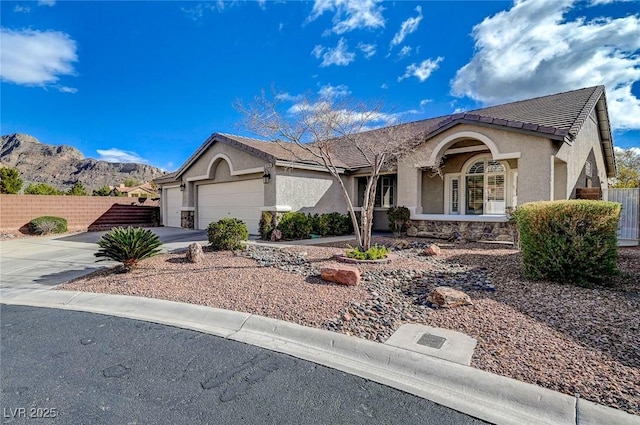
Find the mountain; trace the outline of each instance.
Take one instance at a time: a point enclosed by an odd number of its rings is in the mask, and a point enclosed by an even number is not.
[[[166,174],[158,168],[146,164],[128,163],[114,163],[87,158],[76,148],[64,145],[56,146],[44,144],[35,138],[25,134],[12,134],[1,136],[2,146],[0,153],[0,168],[5,166],[18,169],[24,182],[23,189],[30,183],[46,183],[61,190],[66,190],[72,187],[78,181],[84,185],[89,193],[94,189],[104,186],[118,186],[126,180],[132,178],[140,182],[145,182]]]

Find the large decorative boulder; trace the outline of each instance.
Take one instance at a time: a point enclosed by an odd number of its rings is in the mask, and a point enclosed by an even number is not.
[[[427,301],[431,304],[446,308],[449,308],[467,305],[473,305],[470,297],[463,292],[446,286],[440,286],[442,287],[437,287],[430,292]]]
[[[359,269],[355,267],[347,266],[343,266],[341,267],[329,267],[321,269],[321,277],[323,280],[332,282],[344,285],[350,286],[359,285],[361,277]]]
[[[432,244],[431,244],[426,248],[424,249],[423,254],[423,255],[428,256],[437,256],[441,255],[441,249],[438,245]]]
[[[418,234],[418,230],[415,226],[411,226],[407,228],[407,236],[410,237],[416,237]]]
[[[186,257],[189,262],[194,263],[201,263],[204,259],[204,254],[201,245],[195,242],[189,245],[186,253]]]

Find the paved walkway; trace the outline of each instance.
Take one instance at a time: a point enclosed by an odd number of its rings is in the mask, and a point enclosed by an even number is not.
[[[169,325],[202,332],[284,353],[396,388],[495,424],[551,424],[555,425],[598,424],[640,424],[639,417],[556,392],[413,351],[318,329],[306,327],[250,314],[153,299],[113,295],[49,290],[55,285],[73,277],[92,271],[97,267],[94,255],[98,234],[81,234],[58,238],[37,238],[0,242],[0,267],[1,273],[0,302],[8,304],[47,307],[98,313]],[[160,228],[168,250],[186,247],[192,240],[201,241],[207,237],[202,232]]]

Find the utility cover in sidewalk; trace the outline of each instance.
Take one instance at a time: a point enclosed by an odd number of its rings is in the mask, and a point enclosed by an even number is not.
[[[446,338],[441,337],[427,333],[424,333],[417,342],[418,344],[426,346],[437,349],[441,348],[446,340]]]
[[[427,355],[466,365],[470,365],[471,360],[477,341],[465,334],[447,329],[430,327],[425,325],[413,324],[403,324],[385,343],[385,344]]]

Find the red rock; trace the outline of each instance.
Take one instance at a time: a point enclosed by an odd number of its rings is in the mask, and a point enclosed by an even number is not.
[[[361,277],[359,269],[355,267],[343,266],[339,268],[321,268],[321,278],[326,281],[334,282],[340,284],[350,286],[359,285]]]
[[[437,287],[429,293],[427,301],[431,303],[442,307],[449,308],[467,305],[473,305],[469,296],[463,292],[447,287]]]
[[[441,248],[435,244],[431,244],[423,251],[423,255],[430,256],[436,256],[441,255]]]

